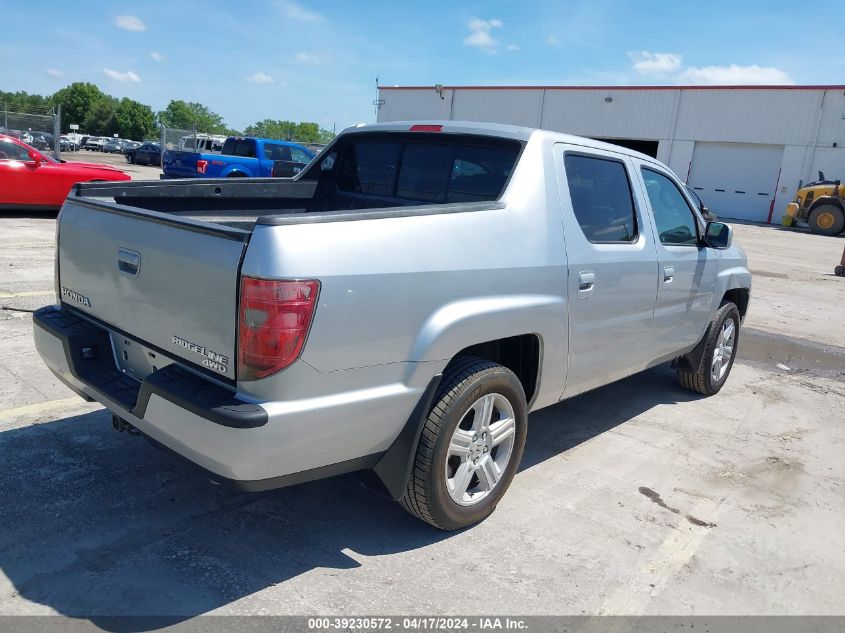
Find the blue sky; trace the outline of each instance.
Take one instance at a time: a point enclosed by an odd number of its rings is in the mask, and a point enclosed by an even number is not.
[[[91,81],[116,97],[129,96],[161,110],[171,98],[202,102],[223,115],[228,124],[239,129],[260,119],[314,120],[329,128],[374,120],[375,77],[384,85],[570,84],[845,83],[845,59],[828,37],[802,38],[812,24],[834,24],[841,16],[841,2],[814,2],[814,20],[806,17],[806,6],[793,1],[621,2],[607,0],[467,2],[331,1],[282,0],[225,2],[187,0],[19,2],[0,0],[5,27],[0,42],[0,89],[49,94],[73,81]]]

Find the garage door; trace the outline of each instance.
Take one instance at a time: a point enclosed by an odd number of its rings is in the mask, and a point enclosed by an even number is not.
[[[687,183],[694,188],[707,206],[720,217],[760,221],[767,221],[771,203],[774,198],[783,154],[783,146],[730,143],[696,142]]]

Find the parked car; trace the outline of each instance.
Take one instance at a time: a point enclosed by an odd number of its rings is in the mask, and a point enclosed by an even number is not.
[[[43,151],[47,151],[53,149],[53,140],[54,138],[52,134],[46,132],[36,131],[30,131],[28,134],[29,141],[27,143],[37,149]]]
[[[123,153],[123,151],[125,140],[117,138],[112,138],[107,141],[103,146],[102,151],[105,153]]]
[[[64,152],[74,152],[78,150],[79,146],[75,138],[65,135],[60,135],[60,150]]]
[[[0,208],[9,207],[23,207],[43,209],[58,209],[75,183],[93,181],[123,181],[130,180],[130,176],[112,166],[58,161],[44,154],[19,140],[6,135],[0,135]]]
[[[206,178],[229,177],[268,177],[272,175],[280,175],[292,176],[303,168],[310,162],[314,154],[301,145],[284,141],[247,137],[230,137],[224,142],[221,153],[202,153],[180,150],[165,150],[162,178]],[[280,173],[274,174],[274,169]]]
[[[204,468],[212,479],[260,490],[372,467],[392,494],[413,515],[441,529],[455,529],[480,521],[491,513],[515,476],[525,446],[528,413],[662,363],[674,362],[681,385],[706,396],[717,393],[729,377],[750,295],[751,277],[743,250],[733,245],[730,225],[704,221],[669,168],[651,157],[618,146],[553,132],[506,125],[452,122],[369,124],[346,130],[299,175],[289,180],[135,183],[81,185],[64,203],[58,227],[57,280],[62,305],[45,307],[34,314],[35,345],[48,367],[74,391],[111,409],[115,428],[134,428]]]
[[[95,137],[91,136],[85,141],[84,149],[91,151],[102,151],[105,145],[109,139],[102,137]]]
[[[129,153],[130,151],[138,149],[142,144],[142,143],[135,141],[128,140],[124,142],[123,149],[123,154],[125,155]]]
[[[126,160],[131,164],[150,165],[161,166],[161,150],[160,145],[153,143],[144,143],[137,148],[129,150],[125,152]]]
[[[196,134],[198,135],[189,135],[181,137],[179,143],[179,149],[188,151],[220,153],[222,151],[223,145],[227,137],[219,135]]]

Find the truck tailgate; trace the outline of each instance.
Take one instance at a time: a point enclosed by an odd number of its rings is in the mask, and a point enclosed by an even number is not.
[[[164,153],[163,171],[168,177],[181,178],[198,177],[197,166],[197,160],[200,156],[200,153],[182,150],[166,150]]]
[[[71,198],[65,203],[60,216],[58,263],[62,302],[90,315],[174,357],[178,357],[219,376],[234,380],[239,266],[249,233],[235,229],[173,218],[161,213],[137,211],[111,203],[97,204]]]

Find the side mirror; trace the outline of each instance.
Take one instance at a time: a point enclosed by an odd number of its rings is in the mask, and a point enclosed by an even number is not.
[[[36,167],[40,166],[41,162],[42,162],[41,155],[37,152],[31,149],[28,153],[29,158],[33,161]]]
[[[727,249],[732,245],[733,235],[733,230],[730,225],[720,222],[708,222],[705,232],[705,240],[708,246],[717,249]]]

